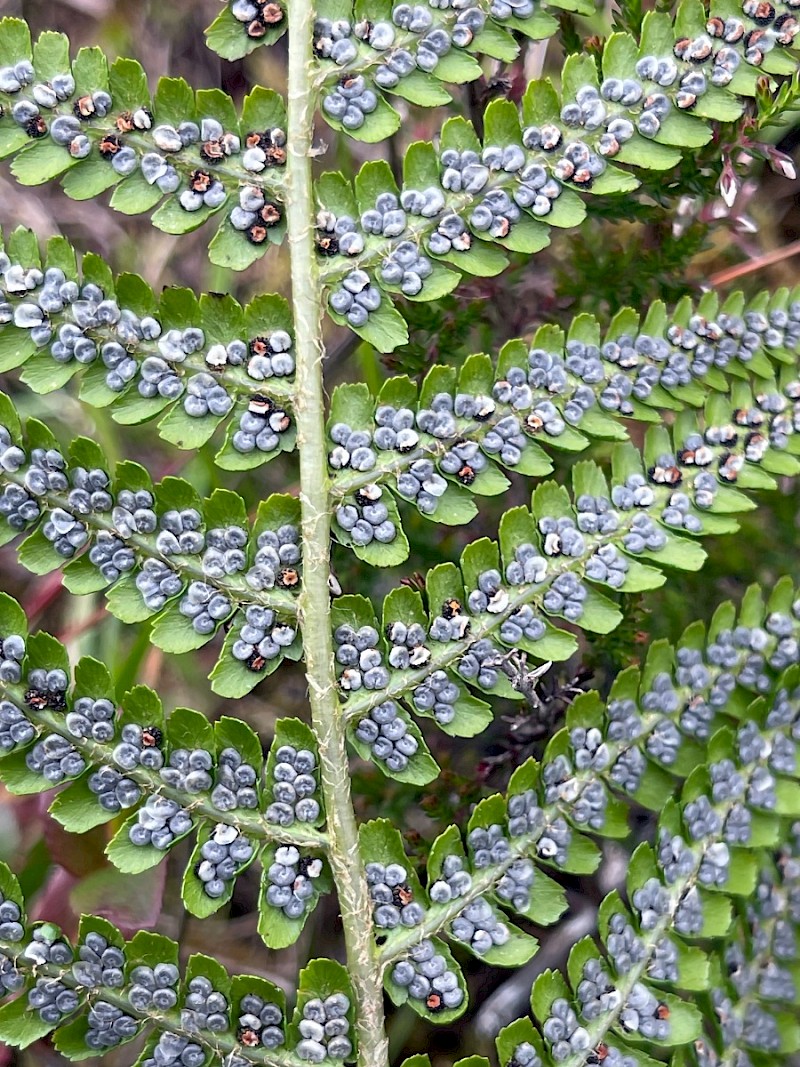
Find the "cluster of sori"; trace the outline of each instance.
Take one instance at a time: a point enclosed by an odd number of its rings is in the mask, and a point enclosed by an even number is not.
[[[418,295],[422,290],[424,280],[432,275],[433,267],[430,260],[421,253],[415,241],[405,240],[397,243],[383,260],[380,267],[381,280],[389,287],[398,287],[403,295],[411,297]]]
[[[159,727],[144,727],[135,723],[128,723],[122,727],[120,743],[113,749],[112,757],[117,766],[124,771],[131,771],[140,766],[153,770],[160,770],[164,764],[164,756],[160,746],[164,737]]]
[[[232,525],[210,529],[205,533],[205,550],[202,557],[201,564],[204,575],[213,580],[222,580],[243,570],[247,561],[245,549],[248,541],[248,531],[241,526]]]
[[[28,1008],[37,1014],[41,1021],[50,1025],[58,1024],[77,1010],[81,998],[76,990],[68,986],[58,979],[53,977],[38,977],[32,987],[28,990],[27,999]]]
[[[536,843],[536,849],[539,857],[560,866],[566,862],[568,849],[572,840],[572,832],[566,820],[560,816],[545,824],[541,835]]]
[[[186,383],[186,394],[183,405],[186,414],[194,418],[200,418],[210,415],[222,418],[229,413],[233,405],[233,400],[214,376],[206,372],[201,372],[190,377]]]
[[[439,502],[446,492],[448,484],[445,478],[436,472],[433,460],[426,458],[413,460],[408,469],[397,474],[397,489],[400,495],[414,502],[421,513],[429,516],[434,514],[439,506]]]
[[[586,1022],[590,1022],[619,1008],[622,1002],[622,998],[609,973],[599,958],[593,957],[584,964],[582,975],[575,991],[580,1007],[582,1017]]]
[[[129,826],[128,837],[132,844],[139,847],[150,846],[162,851],[168,849],[177,838],[187,833],[192,829],[193,823],[189,812],[181,808],[177,801],[155,794],[148,797],[136,813],[136,821]]]
[[[762,734],[754,722],[747,722],[737,730],[736,742],[739,760],[743,768],[747,791],[746,796],[748,804],[764,811],[773,811],[777,808],[776,780],[768,767],[764,763],[771,748],[770,739]]]
[[[466,906],[450,924],[450,931],[453,937],[467,945],[475,953],[482,956],[495,947],[499,947],[507,943],[510,937],[509,927],[500,920],[489,902],[483,897],[478,897]]]
[[[211,981],[205,976],[197,975],[187,983],[184,1005],[181,1011],[181,1025],[185,1031],[196,1032],[207,1029],[213,1033],[226,1031],[229,1027],[229,1004],[224,994],[215,989]]]
[[[436,950],[436,945],[431,939],[424,939],[410,949],[408,956],[398,961],[391,970],[391,978],[394,983],[406,989],[409,998],[420,1002],[433,1014],[458,1008],[463,1002],[465,994],[459,982],[458,974],[449,967],[446,958]]]
[[[279,205],[256,186],[246,185],[239,189],[239,204],[231,211],[230,220],[233,228],[243,232],[250,244],[263,245],[269,238],[269,231],[281,221],[282,215]],[[255,143],[244,153],[249,170],[263,170],[267,160],[279,154],[284,155],[285,136],[282,130],[273,130],[254,138]],[[291,369],[273,370],[272,360],[257,363],[255,368],[259,373],[251,374],[252,359],[248,365],[248,372],[259,381],[276,373],[287,374],[293,370],[293,359]],[[278,359],[277,367],[289,368],[289,359]]]
[[[15,684],[21,680],[22,663],[25,655],[25,638],[18,634],[9,634],[0,638],[0,683]]]
[[[18,970],[13,959],[0,951],[0,1000],[8,994],[16,992],[24,987],[26,980],[26,976],[24,972]]]
[[[52,733],[45,736],[32,747],[25,755],[25,762],[28,769],[34,773],[40,775],[49,783],[56,784],[69,778],[73,778],[81,774],[87,766],[85,759],[67,739],[56,733]]]
[[[515,1047],[511,1058],[505,1067],[541,1067],[541,1058],[532,1044],[528,1042],[522,1042]]]
[[[361,472],[372,470],[376,463],[376,456],[371,446],[372,442],[372,433],[368,430],[355,430],[347,423],[337,422],[330,428],[329,435],[335,446],[328,455],[328,464],[335,470],[346,468]],[[416,445],[416,434],[414,442]]]
[[[370,314],[378,310],[382,301],[381,290],[364,270],[357,268],[349,272],[341,281],[338,288],[332,291],[329,297],[329,307],[338,315],[343,316],[348,323],[356,329],[367,325]]]
[[[452,854],[447,856],[442,860],[440,877],[429,886],[428,894],[432,904],[447,904],[452,900],[462,896],[469,892],[472,886],[472,877],[466,868],[464,859],[460,855]]]
[[[73,976],[80,986],[92,989],[102,986],[109,988],[121,988],[124,983],[125,954],[122,949],[109,943],[106,937],[95,931],[90,931],[78,947],[78,959],[72,966]]]
[[[290,826],[296,821],[303,823],[313,823],[319,818],[320,806],[317,796],[317,783],[315,775],[317,767],[316,755],[310,750],[286,744],[277,747],[272,778],[272,801],[266,809],[267,822],[284,827]]]
[[[265,869],[266,900],[269,905],[281,910],[287,918],[294,920],[299,919],[312,908],[318,891],[316,883],[323,871],[323,864],[321,858],[314,856],[302,856],[295,846],[282,846],[276,849],[274,862]]]
[[[468,615],[464,613],[463,606],[460,600],[455,597],[448,597],[442,604],[438,614],[431,610],[431,619],[429,631],[429,635],[432,639],[443,643],[462,640],[470,633],[471,623]],[[410,666],[421,666],[429,657],[421,656],[422,662],[416,664],[412,662]],[[390,641],[392,636],[388,634]]]
[[[244,760],[241,754],[234,747],[226,747],[219,753],[216,774],[216,780],[210,795],[210,801],[218,811],[226,812],[240,809],[255,810],[258,806],[258,773],[252,765]]]
[[[419,623],[406,624],[400,620],[386,624],[385,632],[386,638],[390,645],[388,660],[390,666],[396,670],[402,670],[422,667],[429,662],[431,653],[425,642],[428,636],[425,627]],[[433,637],[433,625],[430,632]]]
[[[97,1052],[103,1052],[135,1037],[141,1025],[141,1020],[127,1014],[120,1008],[101,999],[96,999],[91,1004],[87,1017],[87,1029],[83,1039],[88,1049]]]
[[[73,953],[71,947],[59,935],[57,928],[49,924],[45,924],[36,928],[32,931],[31,940],[25,947],[22,953],[23,958],[38,966],[42,966],[49,963],[57,965],[63,965],[71,963],[73,959]]]
[[[90,562],[97,567],[106,582],[113,583],[123,575],[133,570],[136,564],[136,557],[134,548],[125,544],[119,537],[109,531],[101,529],[95,532],[94,542],[87,555]]]
[[[272,1001],[265,1001],[263,997],[253,993],[247,993],[241,998],[238,1017],[237,1038],[245,1048],[264,1047],[270,1049],[278,1048],[285,1043],[284,1020],[283,1012],[278,1004]]]
[[[366,120],[366,116],[374,112],[378,105],[378,96],[368,85],[363,75],[355,73],[347,73],[339,77],[332,89],[323,97],[322,110],[328,118],[340,123],[345,129],[353,131],[362,127]]]
[[[509,795],[507,803],[508,828],[509,834],[513,839],[529,834],[535,834],[544,824],[544,817],[534,790],[530,789]]]
[[[286,330],[277,329],[268,334],[257,336],[250,340],[247,347],[248,357],[247,374],[256,381],[262,381],[274,377],[287,377],[294,373],[295,361],[291,351],[292,347],[292,338]],[[212,358],[215,350],[211,348],[206,359],[207,364],[213,366]],[[230,362],[230,355],[228,350],[228,362]]]
[[[373,437],[375,447],[381,451],[395,450],[404,455],[409,453],[419,445],[419,435],[415,429],[415,415],[412,409],[404,407],[396,408],[391,405],[384,405],[377,406],[374,417],[376,425]]]
[[[423,683],[413,690],[412,697],[415,708],[421,712],[431,712],[436,722],[443,726],[453,722],[456,715],[456,705],[460,696],[460,690],[458,684],[449,677],[446,671],[439,669],[430,673]]]
[[[65,559],[70,559],[77,551],[85,546],[89,539],[89,531],[86,525],[78,520],[69,512],[59,507],[54,507],[49,513],[41,528],[45,538],[52,543],[56,552]]]
[[[292,419],[286,410],[264,394],[258,393],[250,395],[245,408],[240,415],[238,428],[231,438],[232,447],[237,451],[245,454],[255,452],[270,453],[276,451],[281,445],[282,438],[292,426]]]
[[[531,860],[522,856],[513,860],[505,869],[495,888],[495,892],[500,901],[512,907],[518,911],[524,911],[529,908],[535,876],[535,868]]]
[[[643,940],[636,933],[633,927],[624,914],[616,912],[610,916],[608,924],[608,933],[606,939],[606,949],[618,975],[624,975],[628,973],[636,966],[645,961],[648,951]]]
[[[342,624],[334,630],[335,660],[342,668],[338,684],[345,693],[355,692],[363,688],[369,690],[377,690],[385,687],[390,679],[390,673],[383,664],[383,657],[379,645],[379,636],[377,630],[372,625],[363,625],[356,630],[351,624]]]
[[[203,892],[212,899],[223,897],[245,865],[249,863],[255,852],[254,844],[234,826],[220,823],[214,827],[209,837],[200,848],[200,859],[195,869],[195,873],[202,885]]]
[[[508,591],[504,588],[502,576],[498,570],[492,568],[480,573],[477,578],[477,588],[468,593],[467,604],[470,612],[474,614],[502,614],[508,609],[510,602]]]
[[[20,907],[14,900],[7,898],[0,891],[0,941],[14,944],[23,940],[25,934],[23,913]],[[24,973],[18,969],[12,954],[0,950],[0,1000],[8,993],[13,993],[23,988],[26,979]]]
[[[512,858],[511,848],[503,827],[498,822],[485,827],[474,827],[467,836],[467,843],[472,853],[472,864],[474,869],[479,870],[490,866],[508,863]]]
[[[0,940],[7,942],[17,942],[22,940],[24,936],[24,931],[22,911],[20,907],[14,900],[7,898],[0,892]]]
[[[16,531],[24,530],[28,524],[37,520],[40,515],[40,505],[26,488],[13,482],[5,482],[0,489],[0,513],[11,528]],[[4,426],[0,426],[0,447],[4,448],[0,460],[0,469],[5,473],[16,473],[26,460],[25,452],[17,446],[12,444],[12,437]]]
[[[560,754],[544,765],[542,772],[545,802],[567,810],[571,819],[580,826],[586,826],[594,830],[601,830],[605,824],[605,811],[607,803],[607,794],[601,781],[597,779],[583,782],[576,776],[569,760],[565,755]],[[600,745],[595,752],[589,747],[584,743],[574,741],[576,759],[581,758],[586,768],[593,766],[593,760],[599,753],[600,757],[594,767],[598,772],[605,767],[605,758]],[[572,731],[573,735],[587,732],[579,729]],[[599,730],[588,732],[599,734]]]
[[[257,592],[276,587],[287,590],[299,590],[300,572],[299,566],[301,559],[300,536],[298,528],[292,524],[284,524],[275,530],[269,529],[263,530],[258,536],[256,542],[256,551],[252,565],[246,575],[247,584]]]
[[[395,863],[384,864],[377,862],[368,862],[366,866],[366,875],[371,900],[374,904],[373,917],[376,928],[390,930],[401,926],[412,927],[420,924],[424,917],[424,910],[421,904],[413,899],[414,893],[408,882],[409,873],[401,864]]]
[[[230,10],[234,18],[243,25],[247,36],[257,41],[264,37],[273,27],[280,26],[284,19],[284,11],[280,4],[272,0],[233,0],[230,4]]]
[[[552,1002],[549,1014],[542,1027],[543,1036],[549,1042],[552,1057],[557,1063],[567,1059],[572,1055],[584,1053],[589,1049],[591,1042],[589,1032],[579,1022],[576,1012],[565,998],[559,997]]]
[[[136,804],[141,796],[140,786],[133,779],[123,776],[113,767],[106,765],[101,765],[88,776],[87,783],[89,789],[98,798],[98,802],[101,808],[110,813],[115,814]]]
[[[636,1033],[647,1039],[655,1041],[666,1041],[670,1035],[669,1008],[662,1002],[641,982],[636,982],[628,993],[619,1014],[619,1024],[626,1033]]]
[[[297,634],[296,628],[290,624],[279,620],[273,610],[256,604],[246,606],[244,613],[244,620],[231,649],[234,659],[244,663],[249,670],[258,673],[265,670],[268,662],[282,656],[284,652],[293,642]]]
[[[141,1062],[143,1067],[202,1067],[207,1058],[207,1052],[205,1048],[183,1035],[165,1031],[160,1034],[157,1041],[152,1050],[152,1054],[143,1058]]]
[[[410,730],[406,719],[400,712],[398,705],[393,700],[388,700],[371,709],[368,715],[360,720],[354,730],[355,738],[369,748],[371,756],[393,773],[402,772],[408,765],[409,759],[415,755],[419,748],[419,742]]]
[[[759,1052],[776,1055],[781,1049],[782,1043],[778,1020],[764,1006],[754,999],[747,1001],[743,1012],[736,1012],[737,1002],[721,989],[712,989],[711,1000],[723,1040],[727,1046],[737,1049],[744,1045]],[[739,1062],[753,1062],[749,1060]]]
[[[175,789],[193,794],[210,790],[212,785],[213,756],[206,749],[195,749],[175,748],[169,754],[166,765],[161,768],[159,773],[163,782]]]
[[[28,672],[27,685],[24,697],[26,703],[31,709],[38,710],[47,709],[58,712],[66,712],[66,701],[65,697],[68,681],[66,672],[59,668],[50,669],[42,668],[33,668]]]
[[[655,943],[652,955],[647,966],[647,974],[649,978],[658,981],[677,983],[679,978],[678,959],[678,951],[674,942],[669,937],[664,936]]]
[[[156,547],[160,554],[167,557],[177,554],[199,554],[205,545],[205,536],[202,530],[203,518],[197,508],[169,509],[158,518],[153,507],[154,502],[152,494],[147,490],[120,490],[112,516],[116,530],[122,537],[129,537],[135,533],[150,533],[158,529]]]
[[[800,734],[800,688],[796,688],[790,695],[786,688],[780,688],[776,693],[766,721],[766,728],[773,733],[771,746],[767,746],[766,757],[770,769],[778,773],[794,776],[797,769],[796,743]]]
[[[350,999],[343,993],[336,991],[323,999],[316,997],[307,1000],[302,1006],[300,1019],[297,1025],[301,1039],[294,1050],[298,1057],[311,1063],[322,1063],[326,1060],[347,1060],[352,1054],[353,1046],[350,1034],[350,1023],[347,1017],[350,1007]]]
[[[136,534],[144,535],[152,533],[161,525],[156,544],[159,551],[166,555],[182,551],[196,551],[197,538],[184,536],[187,530],[196,531],[203,521],[197,510],[191,509],[181,512],[166,512],[159,523],[154,506],[155,502],[152,492],[146,489],[133,490],[121,489],[118,493],[112,509],[112,519],[116,533],[125,540]]]
[[[442,472],[456,478],[459,483],[466,486],[472,485],[479,473],[488,467],[488,461],[486,457],[480,450],[480,445],[476,441],[459,440],[443,453],[438,462],[439,467]]]
[[[318,255],[325,257],[340,255],[354,257],[359,255],[365,248],[364,238],[352,216],[345,214],[337,216],[332,211],[322,210],[317,214],[316,223],[316,235],[315,244]]]
[[[233,607],[231,600],[215,586],[205,582],[192,581],[179,603],[179,612],[190,620],[193,630],[200,635],[207,635],[213,633],[221,622],[231,614]]]
[[[489,638],[481,638],[470,646],[468,651],[459,660],[456,666],[457,671],[461,677],[476,684],[486,690],[491,690],[496,686],[502,669],[505,653],[494,645]]]

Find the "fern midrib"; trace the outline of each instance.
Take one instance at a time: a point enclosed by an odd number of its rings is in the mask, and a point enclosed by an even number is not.
[[[330,484],[327,476],[323,369],[324,353],[319,282],[314,247],[314,199],[311,169],[314,112],[317,101],[311,82],[314,67],[312,45],[314,18],[312,0],[288,0],[287,13],[291,28],[288,50],[286,210],[295,331],[296,387],[295,415],[299,458],[303,572],[303,584],[298,600],[312,721],[319,752],[320,781],[325,804],[329,842],[328,857],[335,882],[342,920],[348,971],[354,995],[359,1067],[388,1067],[389,1051],[385,1032],[381,973],[374,954],[371,909],[352,798],[344,716],[339,704],[334,663],[329,590],[331,535]]]

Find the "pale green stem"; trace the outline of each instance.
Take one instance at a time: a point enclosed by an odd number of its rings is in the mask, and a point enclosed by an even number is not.
[[[314,203],[311,172],[311,155],[314,107],[312,37],[314,14],[311,0],[288,0],[290,33],[288,73],[286,209],[296,340],[296,397],[295,414],[299,455],[304,575],[298,607],[302,632],[311,712],[319,750],[321,784],[326,806],[329,840],[329,858],[337,889],[345,940],[347,966],[355,997],[359,1067],[383,1067],[388,1064],[388,1043],[385,1035],[381,969],[374,953],[371,904],[358,844],[358,830],[351,799],[344,716],[338,700],[330,621],[330,488],[326,467],[320,286],[314,251]]]

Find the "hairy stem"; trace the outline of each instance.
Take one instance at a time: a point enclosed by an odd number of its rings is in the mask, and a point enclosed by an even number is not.
[[[286,208],[296,340],[296,420],[299,457],[304,577],[299,603],[312,720],[319,746],[321,783],[326,806],[330,844],[329,858],[336,885],[343,924],[348,968],[355,996],[359,1067],[381,1067],[388,1064],[388,1044],[385,1036],[381,971],[373,949],[371,905],[358,845],[358,831],[351,799],[344,717],[338,699],[330,623],[330,508],[324,421],[323,356],[318,273],[314,256],[311,157],[314,103],[312,42],[313,12],[311,0],[289,0],[288,11],[290,27],[288,83],[288,153],[286,183]]]

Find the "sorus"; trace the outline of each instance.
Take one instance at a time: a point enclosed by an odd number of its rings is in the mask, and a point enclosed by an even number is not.
[[[149,726],[142,729],[142,743],[144,747],[160,747],[163,737],[162,730],[154,726]]]

